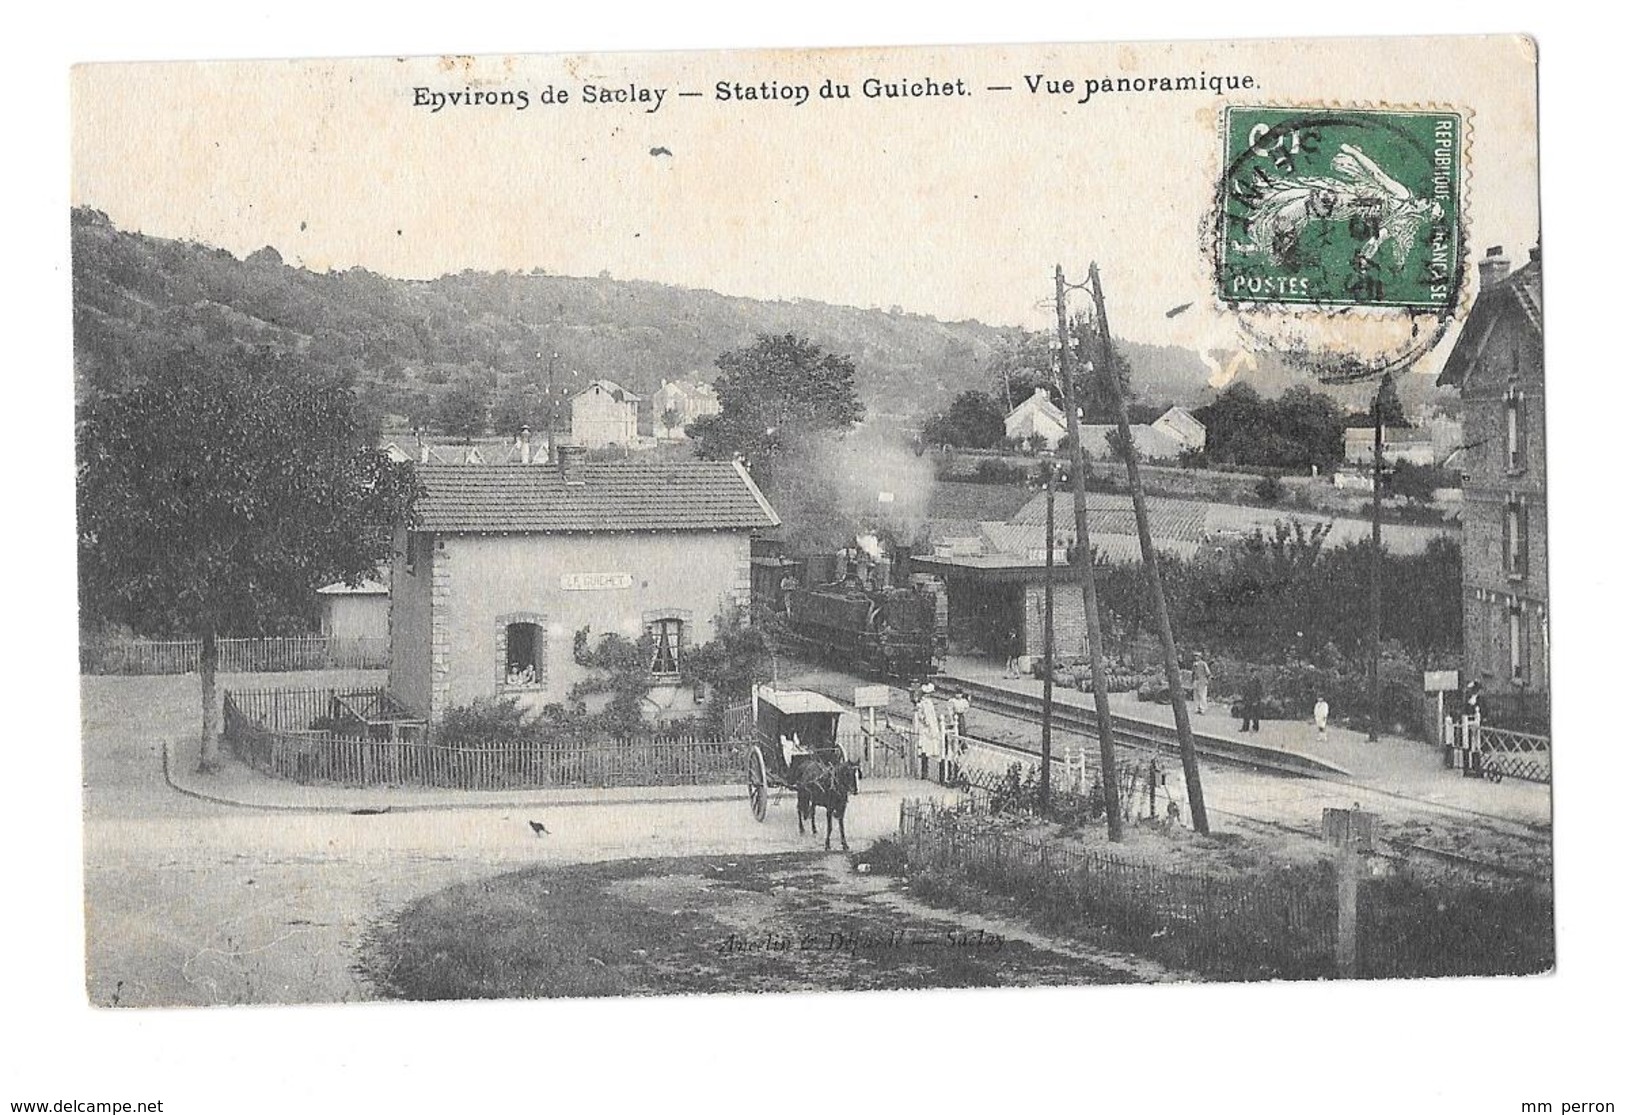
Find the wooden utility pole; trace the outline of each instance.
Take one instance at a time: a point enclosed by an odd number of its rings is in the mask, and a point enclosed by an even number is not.
[[[1369,690],[1370,712],[1368,726],[1368,741],[1375,743],[1379,739],[1382,709],[1380,673],[1380,643],[1382,620],[1382,497],[1384,462],[1384,387],[1392,382],[1386,373],[1371,404],[1374,427],[1373,451],[1372,548],[1370,568],[1368,631],[1369,651]]]
[[[1055,267],[1056,303],[1061,388],[1071,446],[1072,484],[1077,543],[1076,562],[1080,563],[1084,588],[1086,633],[1095,703],[1101,765],[1101,776],[1110,842],[1122,842],[1123,832],[1116,763],[1113,723],[1103,656],[1104,646],[1087,516],[1085,475],[1078,408],[1078,392],[1073,373],[1073,362],[1066,309],[1067,287],[1061,265]]]
[[[1053,682],[1055,670],[1054,617],[1054,557],[1055,529],[1054,525],[1056,470],[1051,462],[1046,466],[1046,522],[1045,587],[1043,633],[1045,672],[1043,684],[1040,786],[1040,804],[1046,811],[1050,803],[1050,767],[1052,750]]]
[[[1101,350],[1101,374],[1114,407],[1119,435],[1123,441],[1127,474],[1137,525],[1143,562],[1146,568],[1164,656],[1165,670],[1173,708],[1192,823],[1197,833],[1206,834],[1210,832],[1196,749],[1181,679],[1179,661],[1157,557],[1153,542],[1138,463],[1138,454],[1134,445],[1112,343],[1098,268],[1092,261],[1089,271]]]

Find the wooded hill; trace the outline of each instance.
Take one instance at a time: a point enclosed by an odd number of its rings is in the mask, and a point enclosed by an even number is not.
[[[1000,360],[1009,360],[1021,331],[972,321],[943,322],[918,314],[834,305],[810,300],[762,301],[642,281],[469,271],[424,281],[391,278],[358,268],[326,274],[288,265],[268,246],[240,260],[223,249],[120,231],[98,210],[77,207],[72,214],[76,364],[80,391],[108,387],[143,355],[182,343],[205,347],[245,342],[297,353],[352,379],[364,408],[375,417],[428,415],[436,393],[458,380],[471,379],[493,393],[546,386],[551,363],[558,392],[570,391],[597,377],[611,378],[642,395],[656,389],[663,378],[713,378],[718,354],[743,347],[763,333],[794,333],[856,361],[858,393],[872,418],[911,423],[942,409],[964,389],[991,389]],[[1141,400],[1195,406],[1211,399],[1206,368],[1194,351],[1122,342]]]

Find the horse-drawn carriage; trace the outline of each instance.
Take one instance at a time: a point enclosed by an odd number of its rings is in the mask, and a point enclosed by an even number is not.
[[[857,792],[858,764],[850,761],[838,737],[840,716],[849,710],[837,702],[815,692],[758,687],[752,699],[754,738],[747,762],[747,782],[751,812],[757,821],[765,821],[770,788],[796,792],[799,823],[811,817],[816,834],[815,809],[822,804],[826,809],[826,822],[840,822],[844,849],[844,809],[846,797]]]

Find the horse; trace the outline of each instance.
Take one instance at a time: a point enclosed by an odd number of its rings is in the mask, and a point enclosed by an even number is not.
[[[811,820],[813,835],[817,834],[816,811],[821,805],[826,811],[826,851],[831,850],[831,838],[834,826],[839,823],[842,851],[849,850],[844,824],[844,819],[848,798],[858,792],[859,763],[846,761],[843,757],[834,761],[814,757],[798,766],[794,783],[797,795],[798,832],[806,833],[805,821]]]

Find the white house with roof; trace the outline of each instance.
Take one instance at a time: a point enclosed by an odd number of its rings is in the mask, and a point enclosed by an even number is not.
[[[751,534],[778,525],[780,520],[742,465],[735,462],[635,460],[590,463],[565,454],[563,462],[542,467],[420,465],[417,472],[424,489],[413,528],[397,527],[391,571],[389,626],[391,693],[430,721],[474,699],[513,696],[531,710],[565,699],[572,685],[587,675],[572,653],[577,631],[651,637],[649,718],[693,710],[693,693],[678,684],[686,649],[712,638],[718,619],[749,619]]]
[[[1067,434],[1066,416],[1053,401],[1047,388],[1037,387],[1029,397],[1014,408],[1004,419],[1005,436],[1013,440],[1034,439],[1053,449]]]
[[[720,413],[721,405],[714,387],[709,383],[687,380],[662,380],[661,387],[651,395],[655,436],[676,440],[687,438],[686,428],[690,422],[705,415]]]
[[[1171,406],[1151,424],[1151,428],[1179,443],[1183,450],[1197,452],[1205,448],[1207,432],[1204,424],[1185,408],[1177,406]]]
[[[632,447],[638,443],[637,405],[642,399],[612,381],[600,379],[593,381],[570,399],[572,444],[590,449],[618,446]]]
[[[1384,427],[1384,461],[1388,465],[1404,460],[1416,465],[1432,465],[1437,460],[1434,435],[1431,430],[1405,427]],[[1344,458],[1348,464],[1369,466],[1374,462],[1375,448],[1375,429],[1371,427],[1349,427],[1344,430]]]

